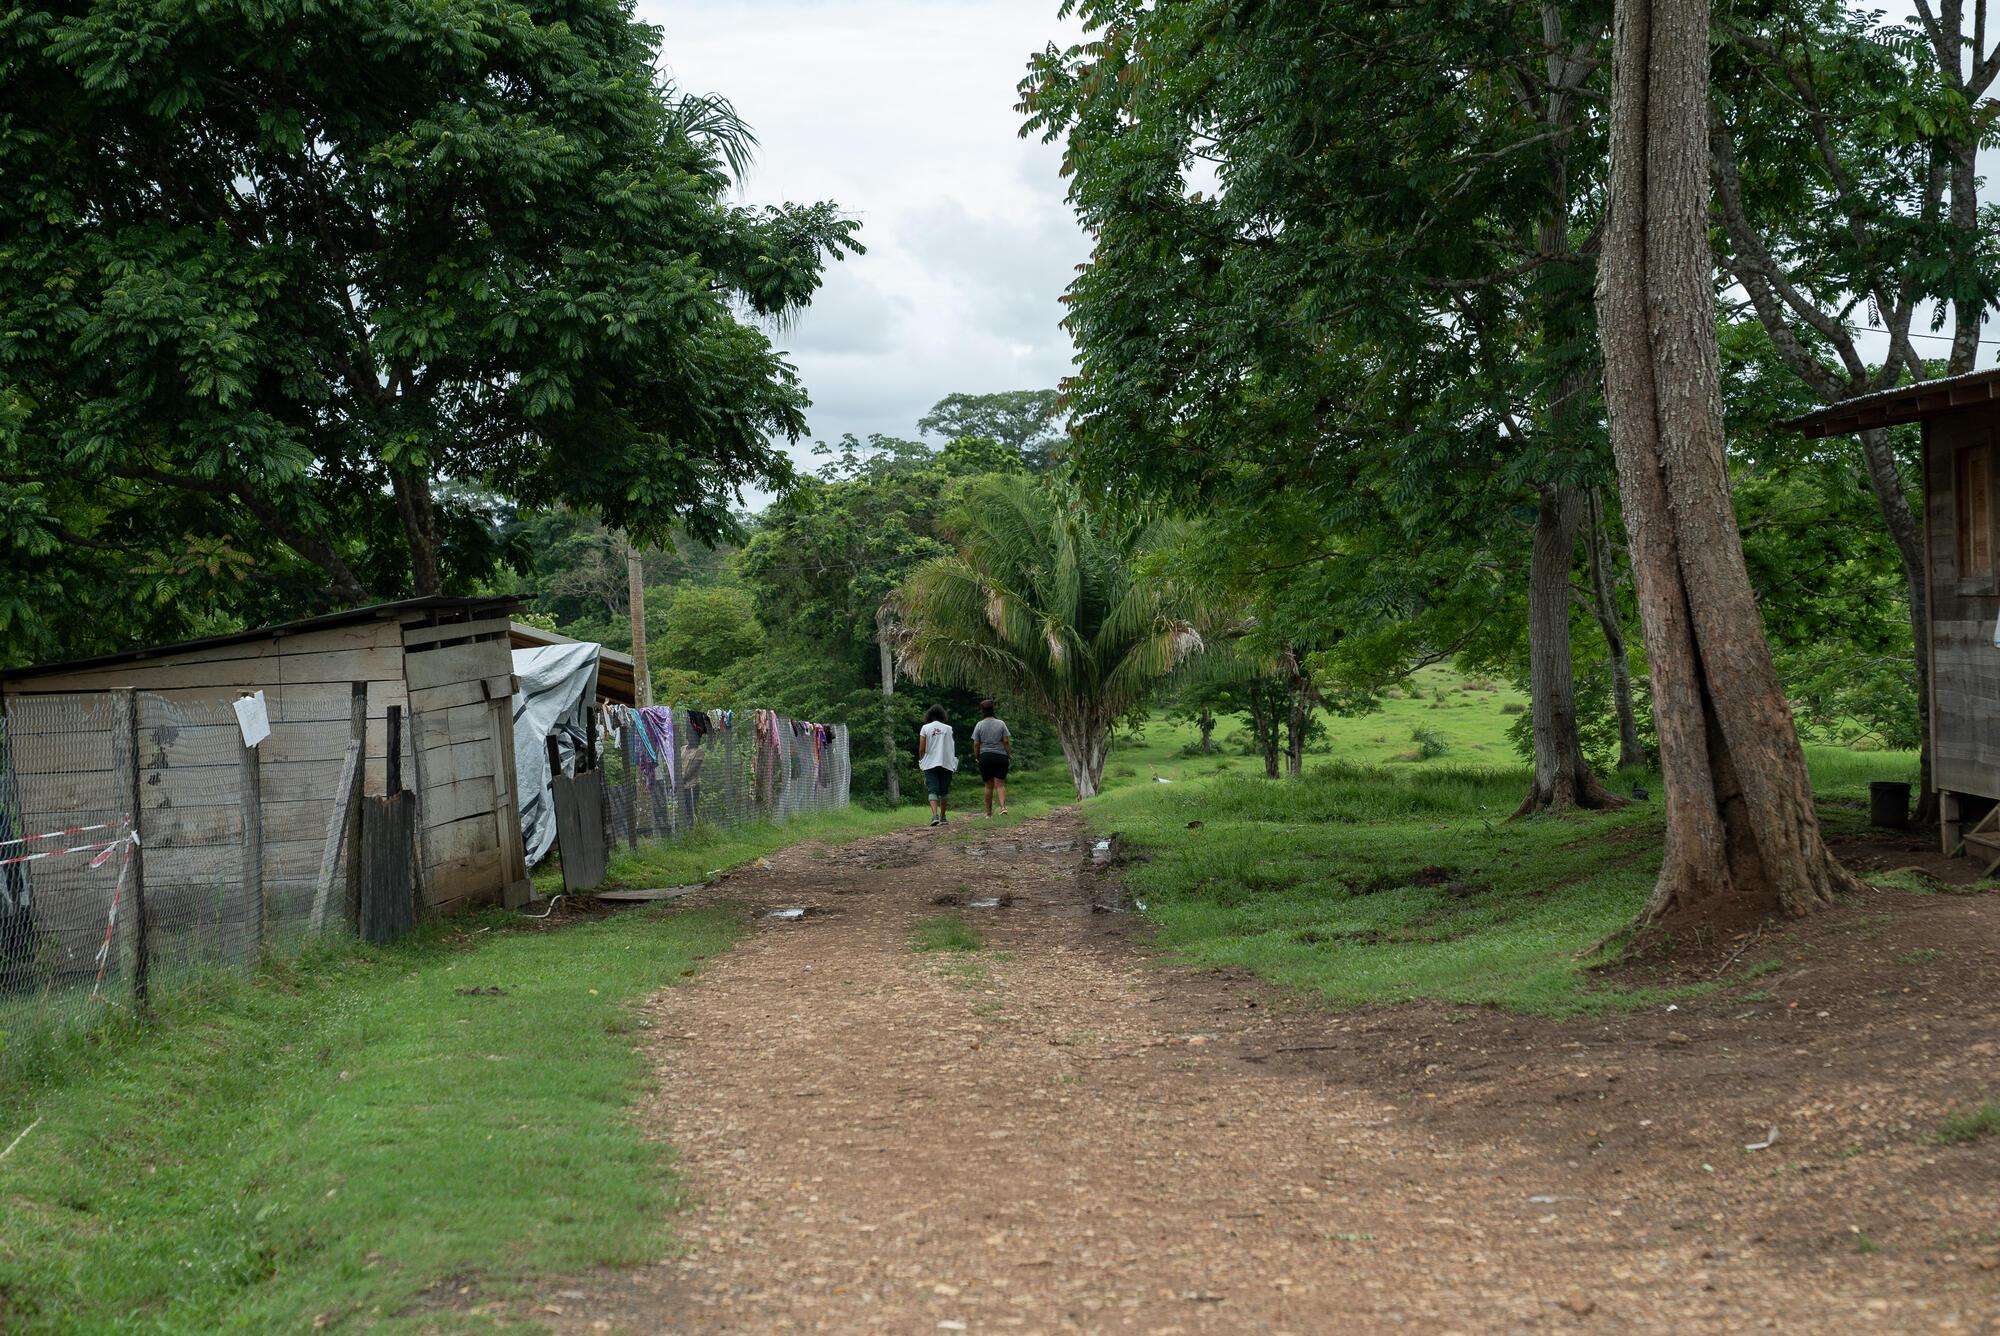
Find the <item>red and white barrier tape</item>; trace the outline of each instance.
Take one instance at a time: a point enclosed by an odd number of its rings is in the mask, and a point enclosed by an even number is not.
[[[26,863],[48,858],[85,853],[93,853],[97,855],[87,866],[94,868],[102,865],[108,858],[111,852],[132,841],[135,837],[124,834],[115,840],[83,844],[68,848],[48,850],[0,859],[0,867]]]
[[[58,830],[9,838],[0,840],[0,848],[46,840],[72,837],[101,830],[124,829],[129,823],[125,818],[114,822],[105,822],[65,828]]]

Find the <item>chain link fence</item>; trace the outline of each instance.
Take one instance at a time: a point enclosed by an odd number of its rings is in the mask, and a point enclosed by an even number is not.
[[[655,706],[642,712],[612,706],[604,720],[608,731],[600,740],[600,766],[605,780],[607,832],[614,847],[636,848],[641,841],[671,840],[701,826],[725,827],[759,821],[785,821],[797,815],[845,807],[849,801],[851,778],[848,729],[843,725],[814,725],[765,710],[707,711]]]
[[[11,1077],[53,1046],[117,1013],[192,989],[209,977],[249,969],[269,951],[294,949],[307,933],[337,786],[338,764],[305,757],[276,729],[261,755],[245,747],[231,701],[207,694],[120,692],[10,696],[0,723],[0,1079]]]

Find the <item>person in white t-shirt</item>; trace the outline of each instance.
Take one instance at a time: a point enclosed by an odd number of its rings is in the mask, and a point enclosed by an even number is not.
[[[954,733],[941,706],[934,706],[926,713],[926,720],[920,731],[917,753],[917,764],[923,774],[932,812],[931,826],[938,826],[948,821],[948,797],[952,780],[957,764]]]

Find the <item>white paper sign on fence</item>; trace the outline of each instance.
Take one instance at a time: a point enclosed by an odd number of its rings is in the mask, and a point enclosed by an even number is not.
[[[245,747],[255,747],[270,735],[270,730],[267,707],[263,690],[259,690],[252,694],[241,696],[233,703]]]

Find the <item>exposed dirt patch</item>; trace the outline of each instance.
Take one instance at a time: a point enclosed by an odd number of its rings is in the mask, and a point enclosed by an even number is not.
[[[980,855],[927,829],[889,836],[831,857],[794,849],[706,894],[745,904],[757,931],[692,986],[665,991],[649,1007],[658,1083],[641,1116],[679,1151],[695,1199],[683,1254],[637,1270],[550,1282],[521,1315],[575,1331],[973,1330],[1298,1331],[1410,1329],[2000,1330],[2000,1141],[1940,1146],[1934,1129],[1951,1109],[2000,1094],[2000,898],[1876,893],[1793,930],[1722,943],[1697,967],[1733,981],[1693,1002],[1603,1018],[1556,1021],[1429,1004],[1333,1015],[1245,977],[1164,969],[1132,944],[1144,927],[1129,915],[1090,913],[1099,879],[1079,869],[1080,828],[1057,817],[983,842]],[[980,916],[989,949],[943,957],[910,950],[911,927],[945,894],[1015,897],[1012,913]],[[807,928],[762,919],[767,910],[840,896],[843,914]]]

